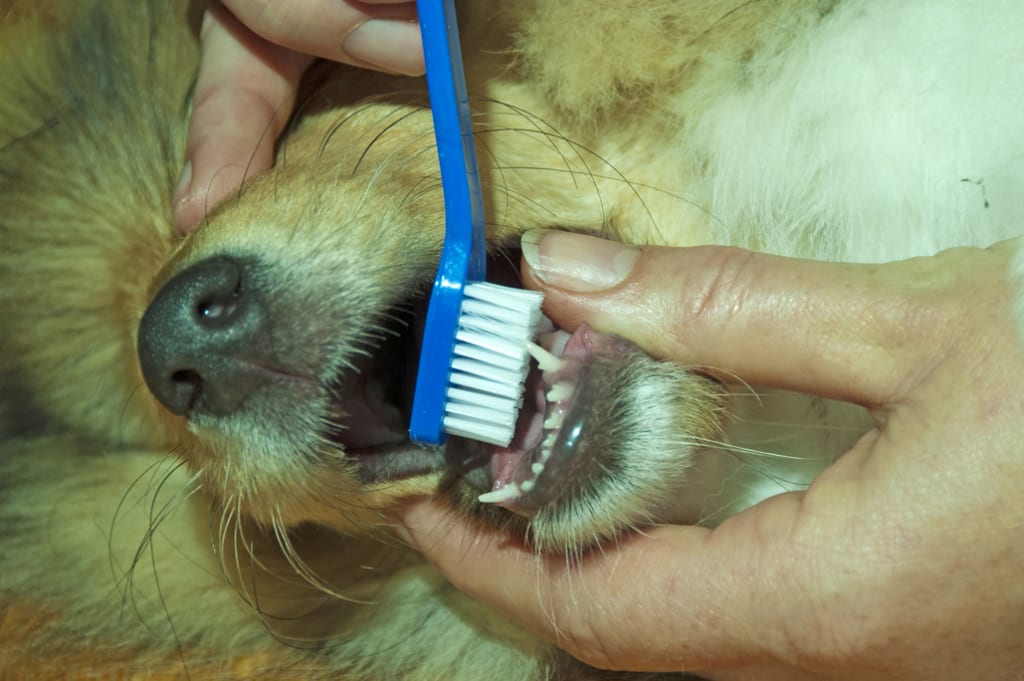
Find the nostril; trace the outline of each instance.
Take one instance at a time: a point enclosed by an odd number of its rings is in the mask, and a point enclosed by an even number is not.
[[[191,410],[199,399],[202,391],[203,380],[199,373],[190,369],[182,369],[171,374],[170,379],[174,387],[175,405],[183,412]]]
[[[190,384],[197,387],[201,385],[202,380],[199,374],[195,371],[186,369],[187,370],[182,370],[176,371],[171,375],[171,379],[177,383]]]
[[[195,313],[198,323],[204,327],[211,329],[225,328],[231,325],[237,317],[240,309],[240,287],[236,287],[230,293],[220,292],[211,293],[198,302],[195,308]]]

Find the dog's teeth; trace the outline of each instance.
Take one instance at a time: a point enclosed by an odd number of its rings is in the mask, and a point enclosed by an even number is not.
[[[511,483],[499,489],[478,496],[478,501],[482,503],[488,503],[493,504],[505,502],[520,497],[521,493],[519,486],[515,483]]]
[[[573,392],[573,386],[568,383],[562,382],[556,384],[547,392],[546,397],[549,403],[561,402],[572,396]]]
[[[553,371],[564,367],[565,361],[559,358],[542,347],[532,342],[528,342],[526,347],[531,356],[537,361],[539,368],[543,371]]]
[[[539,476],[543,472],[544,468],[544,463],[540,462],[534,462],[531,466],[531,470],[535,476]]]
[[[532,480],[526,480],[521,483],[520,486],[523,492],[526,493],[530,492],[535,486],[535,482]]]
[[[543,440],[541,447],[541,458],[542,462],[546,462],[550,457],[557,438],[557,433],[552,433]]]
[[[564,421],[564,415],[554,411],[543,423],[543,428],[546,430],[555,430],[560,429]]]

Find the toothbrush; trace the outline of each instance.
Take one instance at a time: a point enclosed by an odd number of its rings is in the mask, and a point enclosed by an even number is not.
[[[445,205],[445,240],[427,311],[409,431],[411,441],[426,445],[440,445],[447,433],[506,447],[513,437],[530,359],[527,348],[539,320],[542,294],[486,283],[486,254],[484,212],[453,0],[417,0],[427,77]]]

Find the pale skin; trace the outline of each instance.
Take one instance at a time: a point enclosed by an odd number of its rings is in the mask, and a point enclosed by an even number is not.
[[[1024,401],[1020,388],[1024,357],[1011,307],[1013,293],[1006,274],[1014,246],[952,250],[933,257],[869,266],[793,260],[716,247],[686,249],[644,248],[621,284],[595,291],[574,277],[587,261],[607,272],[616,245],[559,234],[543,239],[538,252],[548,279],[523,262],[528,285],[545,290],[547,313],[567,329],[584,320],[602,330],[630,337],[656,357],[726,369],[750,383],[850,400],[871,408],[877,425],[804,492],[775,497],[713,529],[659,526],[593,553],[580,566],[567,567],[563,557],[538,558],[517,539],[488,534],[449,514],[440,501],[420,500],[404,511],[405,536],[460,588],[591,665],[603,668],[640,671],[702,671],[710,679],[729,681],[826,679],[926,681],[1024,678],[1024,497]]]
[[[201,31],[201,57],[188,136],[185,166],[174,196],[174,214],[177,227],[183,233],[191,231],[213,207],[237,190],[243,181],[267,170],[272,166],[274,145],[292,112],[301,76],[317,57],[398,74],[419,75],[425,71],[414,3],[389,0],[365,0],[361,2],[338,0],[292,0],[284,3],[267,0],[224,0],[207,9]]]

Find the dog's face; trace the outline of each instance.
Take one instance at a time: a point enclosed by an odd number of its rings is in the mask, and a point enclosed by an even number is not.
[[[149,36],[153,72],[131,73],[148,95],[133,101],[115,77],[80,91],[60,79],[83,62],[107,63],[89,37],[33,91],[59,93],[59,103],[26,102],[23,111],[48,112],[70,100],[76,113],[52,128],[6,112],[16,144],[7,148],[10,167],[37,169],[10,192],[47,204],[46,230],[30,226],[32,211],[13,204],[10,213],[24,218],[11,259],[34,258],[33,280],[23,274],[10,304],[19,369],[60,420],[98,439],[142,444],[184,458],[216,504],[282,530],[311,522],[356,535],[387,525],[389,510],[408,495],[439,492],[484,524],[511,524],[543,549],[578,549],[637,525],[659,520],[698,521],[735,505],[724,492],[710,511],[703,498],[723,478],[734,479],[730,453],[706,449],[722,439],[728,397],[718,382],[678,366],[652,360],[630,344],[585,327],[546,338],[567,359],[554,400],[538,377],[529,387],[524,419],[539,421],[531,436],[504,452],[453,437],[445,448],[423,449],[406,440],[406,414],[412,394],[425,302],[442,247],[444,218],[431,119],[422,79],[402,79],[331,65],[309,75],[296,122],[279,145],[275,170],[252,181],[183,239],[167,223],[196,59],[189,29],[177,13]],[[683,147],[671,131],[673,87],[683,91],[704,40],[745,44],[704,28],[716,13],[669,2],[659,10],[678,17],[643,27],[652,54],[672,53],[673,60],[626,59],[631,44],[606,46],[623,57],[574,74],[571,89],[553,64],[578,65],[577,51],[561,36],[562,8],[512,3],[500,14],[468,11],[462,33],[492,255],[491,276],[515,285],[518,239],[529,228],[570,229],[637,243],[693,244],[708,240],[708,214],[689,183],[700,171],[699,157],[683,165],[669,149]],[[104,169],[95,186],[82,182],[55,199],[45,192],[44,168],[81,167],[84,179],[96,163]],[[532,491],[497,508],[476,499],[502,483],[532,481]],[[62,253],[81,265],[61,271],[55,287],[44,256],[56,238],[70,241]],[[43,297],[73,311],[39,323],[29,314]],[[84,205],[104,217],[77,241],[75,213]],[[594,36],[618,21],[610,6],[592,16]],[[123,33],[130,35],[149,21],[125,11]],[[111,141],[109,109],[119,113],[125,133]],[[98,13],[82,35],[111,32]],[[71,362],[83,341],[91,347],[84,360]],[[679,27],[689,27],[694,41],[679,43]],[[97,308],[111,324],[94,323]]]
[[[264,522],[290,527],[312,520],[352,533],[381,525],[383,516],[403,496],[441,490],[465,511],[491,523],[530,523],[534,540],[543,547],[579,547],[668,514],[664,500],[683,485],[694,438],[717,438],[724,401],[714,381],[648,358],[629,343],[584,327],[576,332],[544,335],[568,361],[547,386],[535,370],[522,418],[539,423],[505,450],[452,437],[441,449],[410,444],[406,432],[426,300],[442,246],[444,217],[430,113],[419,85],[340,69],[327,75],[311,101],[325,103],[322,111],[307,110],[282,145],[276,170],[250,184],[187,238],[153,281],[138,331],[139,364],[151,392],[170,413],[176,448],[202,474],[203,486],[219,500]],[[477,121],[492,240],[491,276],[515,284],[519,233],[536,226],[602,230],[598,216],[587,225],[587,211],[603,199],[605,211],[615,211],[599,188],[565,180],[552,182],[550,172],[522,170],[539,157],[554,165],[550,131],[529,130],[530,119],[505,100],[500,106],[482,105]],[[501,481],[533,479],[534,491],[497,509],[475,500]],[[553,381],[572,396],[548,400]],[[557,411],[563,423],[556,429],[549,419]],[[539,477],[532,467],[541,460],[546,464]]]

